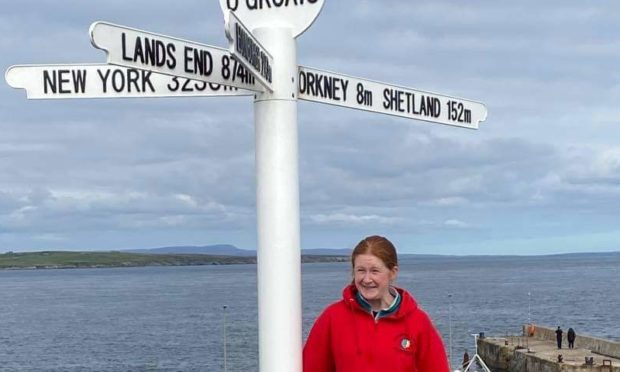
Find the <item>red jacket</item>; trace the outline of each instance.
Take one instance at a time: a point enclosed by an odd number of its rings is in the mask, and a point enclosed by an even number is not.
[[[407,291],[397,288],[401,296],[401,303],[397,311],[376,321],[372,314],[360,306],[356,299],[357,290],[353,284],[343,289],[343,299],[327,307],[316,321],[309,335],[303,350],[303,372],[448,372],[449,368],[444,346],[440,337],[427,314],[417,306],[416,301]]]

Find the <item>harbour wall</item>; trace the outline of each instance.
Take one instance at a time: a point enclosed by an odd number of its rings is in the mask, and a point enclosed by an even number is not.
[[[567,350],[566,331],[564,329],[562,350],[557,350],[555,328],[536,325],[524,325],[522,335],[516,336],[494,337],[478,337],[477,342],[477,351],[480,356],[493,372],[620,372],[620,343],[599,338],[577,334],[575,342],[575,349]],[[594,363],[590,365],[586,364],[587,358],[593,358]]]
[[[620,367],[614,366],[611,370],[606,368],[599,364],[594,366],[588,366],[578,365],[574,366],[565,364],[561,364],[551,360],[540,358],[534,354],[529,354],[524,350],[517,351],[511,346],[503,346],[496,343],[489,342],[484,339],[478,339],[478,351],[489,368],[494,372],[592,372],[602,372],[607,371],[616,372],[620,372]]]
[[[620,359],[620,343],[594,337],[578,334],[576,336],[574,347],[576,348],[589,349],[594,353]],[[538,325],[533,325],[533,334],[531,337],[536,339],[545,340],[556,342],[556,335],[555,333],[556,329],[546,327]],[[567,333],[567,329],[563,329],[563,347],[568,348]],[[527,326],[523,325],[523,335],[527,334]]]

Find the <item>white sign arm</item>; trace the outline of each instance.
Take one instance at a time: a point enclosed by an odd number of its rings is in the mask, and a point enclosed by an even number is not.
[[[477,129],[480,123],[487,118],[487,110],[483,103],[392,85],[306,67],[299,66],[299,99],[304,100],[329,104],[424,121],[473,129]]]
[[[12,66],[6,71],[5,78],[10,87],[25,89],[28,99],[68,99],[91,98],[132,98],[206,96],[242,96],[253,95],[254,92],[218,84],[161,74],[150,71],[103,64],[88,64],[84,65],[72,64],[62,65],[18,65]]]
[[[256,91],[264,90],[244,67],[231,57],[230,53],[225,49],[152,33],[104,22],[94,22],[90,28],[91,42],[95,47],[106,51],[109,64],[147,70],[160,73]]]

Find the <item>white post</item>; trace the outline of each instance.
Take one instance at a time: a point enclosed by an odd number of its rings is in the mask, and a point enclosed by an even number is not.
[[[528,291],[528,325],[532,324],[531,323],[531,293],[532,292]]]
[[[227,307],[225,304],[223,307],[223,316],[224,320],[223,325],[224,330],[223,331],[223,348],[224,368],[224,372],[227,372],[227,331],[226,326],[227,328],[226,319],[226,315]]]
[[[452,359],[453,359],[452,338],[452,320],[451,316],[452,298],[452,294],[448,294],[449,306],[449,355],[448,359],[450,368],[451,367]]]
[[[528,291],[528,320],[526,330],[526,336],[527,350],[528,354],[530,352],[529,343],[530,332],[531,322],[531,305],[530,307],[531,299],[531,293],[532,292]]]
[[[256,28],[251,32],[274,58],[272,81],[273,92],[258,94],[255,100],[256,160],[257,184],[257,227],[258,239],[257,262],[258,290],[259,344],[259,371],[264,372],[301,372],[302,368],[300,226],[299,205],[297,106],[297,76],[296,43],[290,28]]]

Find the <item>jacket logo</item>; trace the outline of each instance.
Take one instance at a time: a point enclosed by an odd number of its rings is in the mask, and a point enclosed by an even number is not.
[[[411,346],[411,341],[409,339],[405,338],[403,338],[400,343],[401,348],[404,350],[409,350]]]

